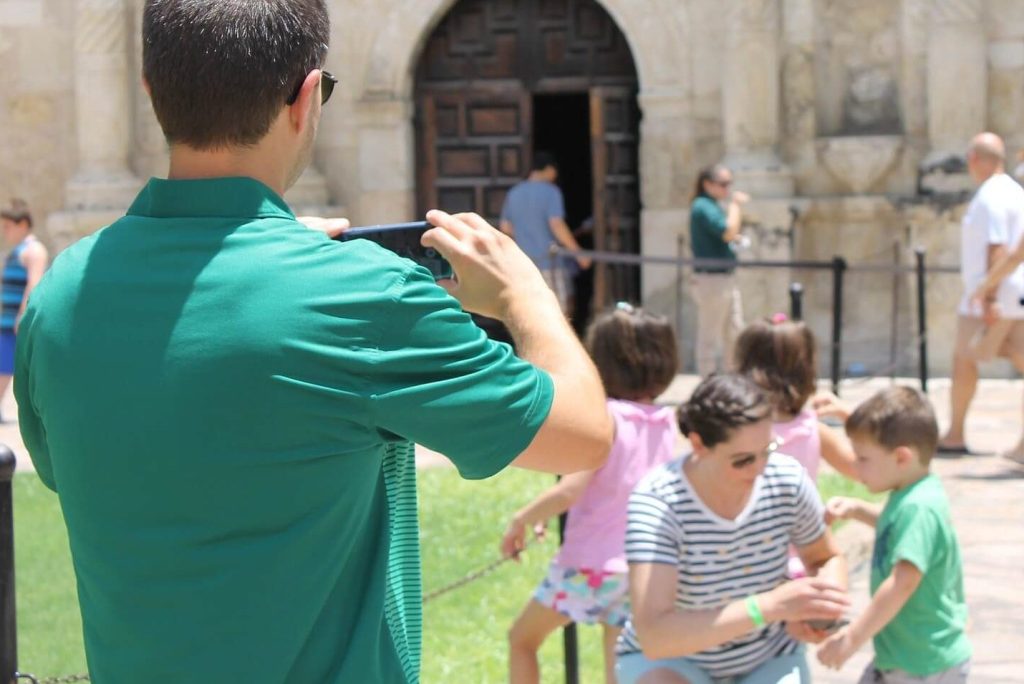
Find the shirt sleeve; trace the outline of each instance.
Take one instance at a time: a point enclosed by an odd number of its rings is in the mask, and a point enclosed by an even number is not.
[[[695,202],[692,212],[691,223],[691,231],[697,230],[712,234],[720,240],[727,230],[727,216],[713,200],[703,199]]]
[[[922,574],[927,572],[940,556],[938,549],[943,523],[935,512],[923,506],[908,506],[901,512],[891,528],[890,546],[893,566],[900,561],[906,561],[914,565]]]
[[[14,382],[14,393],[18,407],[18,419],[20,431],[36,472],[42,483],[51,490],[56,491],[57,486],[53,471],[51,458],[44,427],[33,402],[31,389],[32,379],[31,370],[32,326],[34,315],[34,310],[30,304],[20,324],[16,352]]]
[[[549,195],[548,210],[548,219],[557,218],[564,219],[566,214],[563,195],[560,189],[556,186],[552,185]]]
[[[550,375],[516,356],[507,344],[493,342],[464,312],[458,302],[437,285],[427,271],[416,266],[405,273],[388,316],[387,333],[381,341],[374,374],[376,390],[370,400],[374,424],[383,433],[404,438],[448,456],[466,479],[481,479],[497,473],[528,447],[550,412],[554,391]]]
[[[629,563],[653,563],[677,566],[679,561],[679,550],[681,538],[679,524],[668,503],[662,498],[651,492],[638,490],[633,492],[630,498],[627,511],[627,523],[625,544],[626,558]]]
[[[810,477],[804,468],[800,466],[796,495],[795,519],[790,534],[792,543],[797,547],[807,546],[818,540],[825,533],[824,508],[820,496]]]

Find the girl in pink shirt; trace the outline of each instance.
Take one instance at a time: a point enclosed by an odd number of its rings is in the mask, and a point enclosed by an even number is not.
[[[674,330],[666,319],[620,303],[615,310],[599,317],[589,328],[585,342],[602,378],[609,399],[607,406],[616,426],[615,441],[605,465],[596,470],[568,475],[513,515],[501,543],[503,555],[514,558],[524,549],[527,531],[532,528],[540,535],[547,520],[568,511],[564,542],[547,575],[510,630],[510,683],[540,682],[537,651],[550,633],[571,622],[604,625],[606,681],[614,684],[614,645],[629,613],[627,575],[624,547],[627,503],[635,484],[653,468],[673,458],[678,430],[673,408],[653,405],[654,399],[665,391],[677,373],[678,354]]]
[[[783,314],[773,318],[752,323],[740,334],[735,347],[735,362],[738,372],[751,378],[768,396],[773,408],[773,428],[779,443],[779,452],[794,458],[802,464],[816,482],[822,458],[837,471],[850,479],[857,479],[854,467],[855,456],[849,443],[845,437],[820,421],[810,401],[817,389],[817,345],[813,333],[804,322],[787,320]],[[790,570],[792,576],[802,576],[804,570],[799,558],[791,554]]]

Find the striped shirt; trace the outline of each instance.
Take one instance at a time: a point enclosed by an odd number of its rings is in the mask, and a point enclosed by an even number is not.
[[[28,281],[28,273],[21,260],[21,256],[27,246],[34,240],[34,236],[29,236],[11,250],[4,265],[2,275],[2,312],[0,312],[0,330],[13,333],[24,296]]]
[[[671,564],[678,568],[676,607],[682,611],[715,609],[754,594],[770,591],[787,580],[788,545],[805,546],[817,540],[825,531],[823,509],[820,498],[804,468],[794,458],[772,454],[762,475],[756,481],[747,506],[735,520],[727,520],[710,511],[692,487],[683,470],[686,455],[655,470],[638,485],[629,502],[625,552],[629,563]],[[799,645],[786,634],[783,624],[776,622],[716,647],[687,656],[714,678],[747,674],[771,658],[795,652]],[[617,648],[620,655],[642,651],[631,620],[626,626]]]

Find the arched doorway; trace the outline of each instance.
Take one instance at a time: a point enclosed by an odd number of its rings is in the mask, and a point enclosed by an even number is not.
[[[583,236],[595,249],[640,253],[637,73],[627,41],[609,14],[594,0],[460,0],[427,39],[415,75],[417,170],[417,198],[420,210],[438,206],[450,211],[475,211],[496,223],[507,191],[527,174],[534,150],[553,151],[561,166],[560,183],[566,199],[567,220],[574,230],[592,218],[593,231]],[[640,295],[639,269],[634,267],[598,268],[580,278],[576,321],[584,321],[591,306],[598,308],[618,299],[637,301]]]

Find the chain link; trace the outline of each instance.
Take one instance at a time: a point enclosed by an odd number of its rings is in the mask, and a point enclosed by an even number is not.
[[[14,681],[23,680],[27,680],[33,684],[73,684],[77,682],[86,682],[91,681],[89,673],[52,677],[40,680],[31,674],[17,672],[14,676]]]
[[[424,605],[431,601],[444,595],[455,591],[479,580],[491,574],[503,565],[515,559],[514,555],[513,557],[500,558],[480,569],[470,573],[461,578],[427,594],[423,598],[422,602]],[[526,545],[523,550],[537,541],[537,537],[528,537],[526,541]]]

